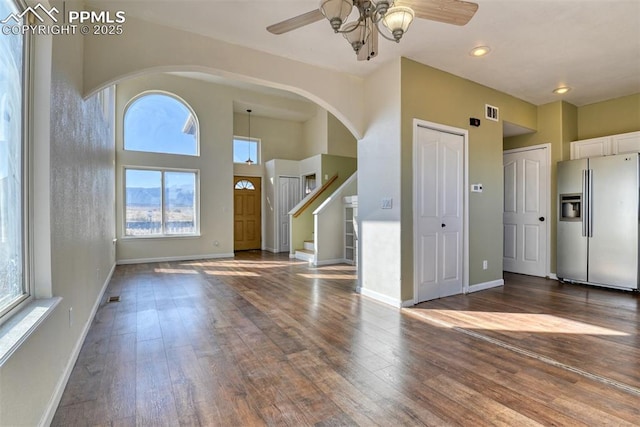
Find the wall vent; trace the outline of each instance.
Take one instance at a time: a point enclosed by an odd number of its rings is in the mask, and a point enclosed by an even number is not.
[[[497,107],[486,104],[485,105],[485,118],[489,120],[495,121],[499,121],[499,110]]]

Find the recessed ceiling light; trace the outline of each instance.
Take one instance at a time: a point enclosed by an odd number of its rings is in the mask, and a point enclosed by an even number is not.
[[[476,57],[481,57],[487,55],[491,50],[491,48],[487,46],[480,46],[476,47],[470,51],[470,55]]]
[[[561,86],[563,87],[559,87],[553,90],[553,93],[558,94],[564,94],[570,91],[571,89],[572,88],[565,86]]]

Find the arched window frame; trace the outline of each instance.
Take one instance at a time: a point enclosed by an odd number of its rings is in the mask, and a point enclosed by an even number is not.
[[[122,117],[122,147],[123,151],[140,152],[170,155],[174,155],[196,157],[200,157],[200,127],[198,118],[194,110],[189,103],[179,96],[171,92],[159,90],[150,90],[139,93],[128,101],[124,109]],[[136,150],[126,149],[125,130],[125,124],[127,115],[130,107],[137,101],[144,97],[150,95],[162,95],[170,97],[181,103],[186,108],[189,110],[190,114],[189,118],[185,123],[185,128],[191,121],[191,126],[195,127],[195,135],[196,145],[195,154],[172,153],[157,151]]]

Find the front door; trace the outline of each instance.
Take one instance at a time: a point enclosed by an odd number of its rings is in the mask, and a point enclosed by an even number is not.
[[[548,215],[547,211],[548,191],[547,185],[548,167],[548,148],[544,147],[504,151],[503,158],[504,193],[503,236],[503,270],[511,272],[544,277],[546,275]]]
[[[234,179],[234,250],[237,251],[257,249],[261,249],[261,178],[257,177],[246,177],[236,176]]]
[[[464,175],[464,136],[417,126],[414,151],[415,155],[414,188],[416,239],[415,248],[416,302],[424,301],[462,293],[463,287],[463,222],[464,214],[463,197]]]

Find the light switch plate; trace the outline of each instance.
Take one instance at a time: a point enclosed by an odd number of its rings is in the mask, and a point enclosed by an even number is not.
[[[471,184],[471,192],[477,192],[481,193],[483,190],[483,185],[482,183],[479,183],[475,184]]]
[[[392,209],[393,201],[392,203],[392,198],[382,198],[381,201],[381,209]]]

